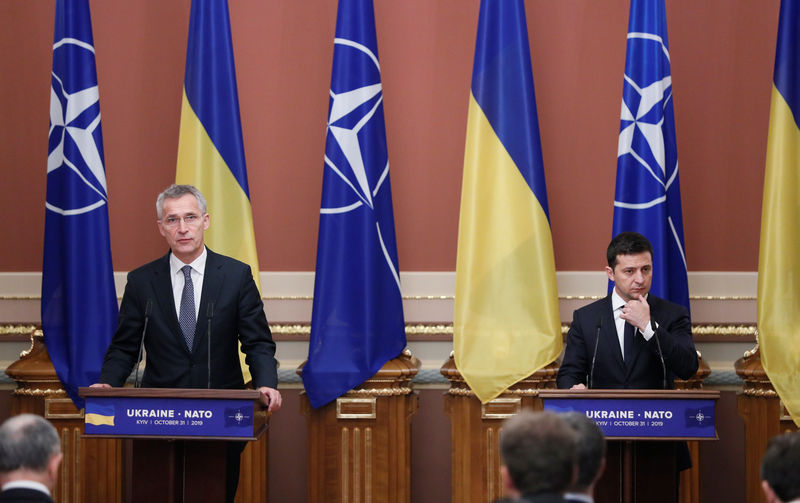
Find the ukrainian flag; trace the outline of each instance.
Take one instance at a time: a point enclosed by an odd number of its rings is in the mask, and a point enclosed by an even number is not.
[[[206,244],[214,251],[237,259],[250,265],[253,276],[260,290],[259,271],[242,136],[228,6],[227,0],[196,0],[192,2],[189,31],[179,138],[176,183],[195,185],[206,197],[212,224],[205,234]],[[242,354],[242,369],[246,380],[251,379]]]
[[[482,0],[480,12],[469,107],[459,226],[454,323],[454,357],[458,369],[482,403],[493,399],[509,387],[556,359],[562,348],[555,268],[524,6],[522,0]]]
[[[757,316],[762,363],[766,372],[787,410],[796,424],[800,425],[800,321],[800,216],[800,100],[800,5],[797,0],[781,0],[769,127],[760,242],[757,307]]]
[[[89,401],[86,405],[85,415],[84,416],[86,424],[90,424],[100,426],[104,425],[109,426],[114,426],[115,412],[114,404],[107,405],[103,405]]]

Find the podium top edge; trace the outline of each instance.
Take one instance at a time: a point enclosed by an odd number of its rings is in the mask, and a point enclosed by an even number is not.
[[[719,390],[680,390],[624,389],[617,390],[611,389],[586,389],[582,390],[560,389],[543,389],[538,391],[541,398],[566,398],[575,399],[579,398],[596,399],[680,399],[692,400],[707,399],[717,400],[720,396]]]
[[[151,398],[198,399],[229,399],[258,400],[260,392],[256,390],[218,389],[161,388],[133,388],[125,387],[103,388],[79,387],[79,396],[84,398],[99,397]]]

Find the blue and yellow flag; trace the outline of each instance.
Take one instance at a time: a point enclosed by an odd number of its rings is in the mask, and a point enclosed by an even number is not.
[[[383,98],[373,5],[372,0],[340,0],[338,6],[325,155],[316,270],[308,361],[301,372],[305,390],[312,406],[321,407],[373,376],[387,361],[400,355],[406,344],[402,301],[396,246],[383,107]]]
[[[664,0],[631,0],[618,148],[618,159],[612,236],[627,231],[634,231],[646,236],[653,246],[653,277],[651,290],[653,294],[690,308],[687,269],[684,244],[677,151],[676,145],[670,61]],[[613,283],[609,281],[609,293],[613,288]]]
[[[100,426],[114,426],[115,416],[115,408],[113,404],[101,405],[101,404],[90,402],[92,403],[87,404],[85,412],[85,423]]]
[[[523,0],[483,0],[481,4],[469,107],[459,226],[454,323],[454,356],[457,367],[478,398],[484,402],[493,399],[507,388],[556,359],[562,347],[555,268],[525,13]]]
[[[108,204],[95,56],[88,0],[58,0],[56,4],[50,108],[50,119],[43,263],[41,315],[45,343],[59,378],[76,406],[82,409],[84,401],[78,395],[78,388],[97,382],[105,353],[117,323],[118,311],[109,240]]]
[[[193,0],[191,10],[179,138],[176,183],[195,185],[206,197],[211,218],[211,224],[205,235],[206,244],[216,252],[235,258],[250,265],[253,276],[260,290],[259,271],[243,144],[228,6],[227,0]],[[241,355],[245,380],[250,380],[249,371]]]
[[[781,0],[769,126],[760,239],[757,309],[757,317],[762,364],[784,405],[796,424],[800,425],[800,281],[800,204],[800,86],[800,3],[796,0]]]

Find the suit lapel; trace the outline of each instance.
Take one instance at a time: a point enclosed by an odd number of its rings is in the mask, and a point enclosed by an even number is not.
[[[208,253],[204,272],[199,311],[197,319],[197,326],[194,341],[193,352],[197,349],[199,342],[207,337],[209,305],[213,303],[215,311],[220,289],[224,280],[224,274],[222,270],[222,261],[220,261],[218,255],[207,248]]]
[[[169,252],[159,260],[153,274],[152,287],[155,294],[156,300],[171,333],[180,340],[181,344],[185,347],[185,344],[175,308],[175,302],[169,268]]]

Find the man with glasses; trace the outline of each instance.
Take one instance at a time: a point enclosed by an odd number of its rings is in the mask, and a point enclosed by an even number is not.
[[[188,185],[172,185],[157,197],[158,230],[170,246],[170,253],[130,272],[120,308],[118,326],[106,354],[99,382],[94,387],[123,386],[138,360],[143,337],[146,361],[142,382],[143,387],[238,389],[244,388],[238,348],[239,341],[252,376],[254,388],[261,392],[263,405],[273,412],[281,407],[281,396],[277,389],[277,367],[274,344],[268,326],[262,301],[248,265],[210,250],[204,246],[204,232],[211,225],[205,199],[195,187]],[[233,498],[238,483],[239,457],[243,444],[232,443],[236,451],[235,456],[229,448],[227,489],[229,501]],[[211,355],[207,337],[211,337]]]

